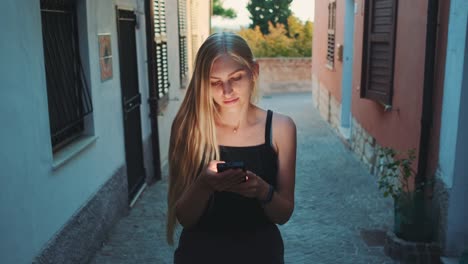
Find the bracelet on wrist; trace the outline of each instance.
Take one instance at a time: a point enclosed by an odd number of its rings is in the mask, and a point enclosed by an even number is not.
[[[260,200],[260,201],[262,205],[263,206],[271,202],[274,192],[274,188],[270,183],[269,185],[269,189],[266,197],[264,198],[266,199]]]

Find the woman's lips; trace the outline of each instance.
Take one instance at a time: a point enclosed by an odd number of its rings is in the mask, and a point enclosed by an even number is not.
[[[235,99],[224,100],[223,103],[226,104],[232,104],[238,101],[240,99],[238,98],[233,98]]]

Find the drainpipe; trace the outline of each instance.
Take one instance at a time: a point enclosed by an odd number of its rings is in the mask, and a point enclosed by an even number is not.
[[[154,69],[156,54],[155,55],[154,38],[154,22],[152,18],[151,5],[151,0],[144,0],[145,18],[147,49],[147,63],[148,77],[149,97],[148,102],[150,111],[151,127],[152,153],[153,158],[154,176],[153,181],[161,180],[161,169],[159,145],[158,114],[158,105],[157,90],[156,92]]]
[[[430,136],[430,131],[432,123],[433,99],[433,92],[435,84],[434,76],[436,48],[438,20],[438,0],[428,0],[428,5],[426,37],[425,63],[423,92],[422,115],[421,122],[420,145],[418,156],[419,158],[417,173],[415,177],[415,183],[419,184],[424,182],[426,178],[428,155]]]

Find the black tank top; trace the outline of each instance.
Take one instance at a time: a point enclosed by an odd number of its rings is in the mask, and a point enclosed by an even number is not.
[[[260,202],[254,198],[247,198],[235,193],[227,192],[215,192],[211,197],[205,210],[197,225],[193,229],[198,230],[218,232],[239,232],[252,230],[262,226],[272,224],[265,214]],[[243,161],[247,170],[251,171],[276,188],[277,184],[276,180],[278,168],[277,154],[272,146],[271,128],[272,118],[272,111],[268,109],[265,130],[265,142],[259,145],[242,147],[232,146],[220,146],[220,152],[221,160],[226,161]]]

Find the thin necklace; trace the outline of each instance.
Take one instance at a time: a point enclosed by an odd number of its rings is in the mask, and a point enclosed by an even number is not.
[[[238,130],[240,125],[240,119],[239,122],[237,126],[233,128],[233,132],[236,133],[237,133]]]
[[[237,133],[238,129],[239,130],[242,119],[241,117],[238,122],[237,127],[236,125],[233,129],[233,133]]]

